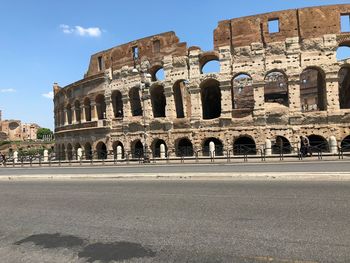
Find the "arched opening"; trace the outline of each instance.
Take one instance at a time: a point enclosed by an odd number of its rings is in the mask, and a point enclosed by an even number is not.
[[[240,73],[233,78],[232,81],[231,97],[232,101],[233,117],[236,118],[240,118],[245,117],[251,114],[251,113],[254,108],[254,96],[252,83],[252,79],[250,75],[244,73]]]
[[[153,157],[157,158],[161,157],[161,147],[159,147],[163,144],[165,147],[165,156],[167,156],[167,146],[164,140],[160,139],[157,139],[153,141],[152,146]]]
[[[350,49],[349,45],[343,44],[342,44],[338,47],[336,57],[338,62],[342,63],[341,64],[345,63],[349,63],[350,61],[348,61],[350,58]]]
[[[316,68],[308,68],[302,72],[300,79],[301,80],[300,89],[300,95],[301,107],[303,112],[316,111],[322,111],[327,110],[326,89],[325,74],[320,69]]]
[[[66,108],[67,120],[68,124],[72,124],[72,112],[71,105],[69,104],[67,104]]]
[[[202,74],[219,73],[220,71],[220,63],[218,59],[207,60],[202,66],[201,71]]]
[[[341,148],[343,152],[350,152],[350,135],[346,137],[346,139],[345,137],[341,143]]]
[[[95,100],[96,104],[97,117],[100,121],[101,120],[106,118],[106,106],[105,99],[104,95],[100,94],[98,95],[97,95]]]
[[[289,140],[282,136],[277,136],[275,141],[273,145],[272,146],[272,153],[275,154],[290,154],[291,152],[291,145],[289,141]]]
[[[107,148],[105,144],[106,143],[100,142],[96,145],[97,158],[100,159],[107,159],[108,151],[107,153]]]
[[[151,100],[153,112],[154,119],[155,118],[165,117],[166,101],[166,99],[164,93],[164,87],[159,85],[155,85],[157,86],[152,86],[150,90]]]
[[[221,95],[220,84],[217,80],[211,79],[204,81],[201,85],[200,90],[201,88],[201,99],[202,103],[203,119],[213,119],[217,118],[221,116]]]
[[[92,160],[93,156],[92,147],[90,143],[86,143],[84,146],[85,155],[85,159],[88,160]]]
[[[223,146],[222,141],[216,138],[209,138],[204,141],[202,150],[203,154],[203,156],[210,156],[210,142],[212,142],[215,144],[214,155],[217,156],[222,156],[224,155],[223,150]]]
[[[265,84],[264,93],[265,103],[277,103],[282,105],[287,106],[289,105],[288,101],[288,81],[286,75],[281,72],[277,71],[273,71],[269,73],[268,73],[265,78]]]
[[[76,143],[74,147],[74,154],[76,158],[74,159],[78,159],[78,149],[81,149],[81,145],[78,143]]]
[[[176,150],[176,155],[179,157],[190,157],[194,155],[193,146],[191,142],[188,138],[183,138],[178,141],[178,142]]]
[[[84,101],[85,116],[85,120],[87,121],[91,121],[91,102],[89,98],[85,98]]]
[[[160,68],[157,70],[156,71],[153,78],[151,79],[154,81],[161,81],[165,80],[165,72],[163,68]]]
[[[132,147],[132,157],[135,158],[142,158],[144,154],[144,150],[142,142],[140,140],[136,140],[138,141],[133,142],[131,149]]]
[[[118,153],[117,150],[118,146],[120,146],[122,150],[121,155],[122,159],[126,158],[125,157],[124,148],[123,144],[119,141],[115,141],[115,143],[114,141],[112,146],[113,150],[113,153],[116,158]]]
[[[183,118],[185,117],[184,110],[184,94],[185,86],[184,81],[180,80],[175,83],[173,87],[174,103],[175,101],[176,112],[177,118]]]
[[[130,89],[129,94],[130,105],[131,107],[132,116],[142,116],[142,109],[140,96],[140,92],[139,87],[134,87]]]
[[[310,148],[311,152],[317,153],[320,152],[329,152],[329,146],[328,142],[324,137],[317,135],[310,135],[308,137],[310,144]]]
[[[236,139],[233,146],[233,151],[234,155],[256,155],[257,151],[256,150],[256,145],[254,140],[250,137],[246,136],[243,136]]]
[[[112,99],[113,110],[114,114],[114,118],[122,118],[123,116],[123,106],[122,95],[120,91],[117,90],[113,92],[111,97]]]
[[[73,158],[73,149],[71,144],[68,144],[67,147],[67,156],[68,160],[72,160]]]
[[[350,109],[350,66],[346,66],[348,67],[343,67],[340,69],[338,77],[339,81],[339,99],[340,109]]]
[[[74,104],[75,112],[75,119],[77,123],[80,123],[81,121],[81,110],[80,101],[78,100],[76,100]]]
[[[64,126],[65,124],[66,118],[64,108],[64,106],[61,106],[60,110],[60,114],[61,126]]]

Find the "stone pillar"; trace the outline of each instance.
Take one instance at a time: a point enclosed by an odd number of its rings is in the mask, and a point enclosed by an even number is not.
[[[75,106],[72,106],[71,109],[72,120],[72,124],[77,124],[76,111],[76,110]]]
[[[327,73],[326,76],[326,95],[327,111],[330,112],[339,111],[340,109],[339,96],[339,90],[338,73]]]
[[[198,86],[192,85],[193,86],[189,86],[188,90],[190,94],[191,102],[191,120],[200,120],[202,115],[202,106],[200,94],[200,89]]]
[[[91,102],[91,121],[96,121],[98,120],[97,111],[97,106],[95,102]]]
[[[111,96],[105,96],[106,110],[106,119],[110,120],[114,118],[114,115],[112,101]]]
[[[83,153],[83,149],[82,148],[78,148],[77,151],[77,159],[78,161],[82,160]]]
[[[301,108],[300,87],[300,83],[299,76],[296,76],[288,82],[288,90],[289,104],[289,108],[290,112],[301,112]]]
[[[43,160],[44,162],[48,162],[49,157],[48,159],[49,156],[48,155],[48,150],[44,150],[43,155]]]
[[[334,154],[338,154],[337,140],[336,140],[335,136],[331,136],[329,139],[329,141],[330,153]]]
[[[14,163],[17,163],[18,161],[18,151],[15,151],[13,154]]]
[[[85,114],[86,108],[84,104],[82,107],[81,105],[81,112],[80,110],[81,116],[81,121],[82,123],[86,122],[86,115]]]
[[[265,114],[264,104],[264,90],[265,82],[263,81],[261,82],[257,82],[253,84],[254,102],[254,116],[261,116]]]
[[[123,116],[124,114],[123,118],[126,119],[130,118],[132,115],[130,101],[128,96],[124,96],[123,94],[122,98],[123,108]]]
[[[174,97],[172,89],[171,83],[167,83],[166,87],[164,89],[164,94],[166,98],[166,117],[169,119],[175,119],[176,117],[176,109]]]
[[[141,97],[142,110],[143,110],[147,121],[147,119],[153,119],[153,112],[152,108],[151,97],[149,91],[150,90],[144,90],[144,91]],[[143,100],[145,101],[142,101]]]
[[[64,109],[64,126],[68,125],[68,113],[67,109]]]
[[[229,80],[225,80],[227,81],[222,81],[220,82],[221,98],[221,117],[224,118],[232,118],[232,108],[231,89],[231,81]]]
[[[267,156],[271,156],[272,154],[272,144],[270,139],[266,139],[265,142],[265,155]]]
[[[166,157],[166,149],[164,144],[161,144],[160,147],[160,157],[161,159],[165,159]]]
[[[196,48],[189,51],[189,61],[188,59],[189,67],[189,79],[193,79],[199,77],[200,75],[200,71],[199,58],[200,52],[201,52],[199,48]]]
[[[212,158],[216,157],[215,156],[215,143],[211,141],[209,143],[209,156]]]

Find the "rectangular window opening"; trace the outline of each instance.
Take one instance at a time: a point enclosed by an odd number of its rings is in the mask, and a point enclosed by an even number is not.
[[[279,19],[271,19],[273,20],[269,20],[268,23],[268,30],[270,34],[275,33],[281,32],[280,31],[280,26]]]
[[[98,59],[98,70],[100,71],[104,69],[103,60],[102,56],[99,56]]]
[[[135,47],[132,47],[133,59],[138,59],[139,57],[139,48],[137,46],[133,46]]]
[[[341,16],[341,32],[350,32],[350,14],[344,14],[342,15]]]
[[[156,40],[154,41],[153,42],[153,53],[160,53],[160,40]]]

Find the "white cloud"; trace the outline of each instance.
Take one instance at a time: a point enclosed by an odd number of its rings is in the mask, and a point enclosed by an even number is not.
[[[49,99],[53,99],[54,97],[53,91],[50,91],[50,92],[42,94],[42,96]]]
[[[64,34],[75,34],[80,36],[99,37],[102,35],[102,30],[98,27],[93,27],[85,28],[81,26],[70,26],[65,24],[61,24],[60,27],[60,28]]]
[[[11,88],[7,88],[9,89],[0,89],[0,93],[12,93],[16,92],[16,90]]]

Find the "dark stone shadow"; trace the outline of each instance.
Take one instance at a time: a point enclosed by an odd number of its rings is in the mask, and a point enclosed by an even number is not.
[[[85,247],[78,255],[79,258],[87,258],[87,261],[91,263],[97,260],[104,262],[126,260],[133,258],[155,257],[156,253],[151,250],[145,248],[141,246],[141,244],[126,242],[116,242],[112,243],[97,243],[91,244]]]
[[[44,234],[32,235],[26,238],[21,240],[14,243],[16,245],[22,245],[20,244],[31,242],[38,246],[40,246],[46,248],[70,248],[74,247],[81,246],[84,244],[84,240],[78,237],[71,235],[62,235],[59,233],[55,233],[57,234]]]

